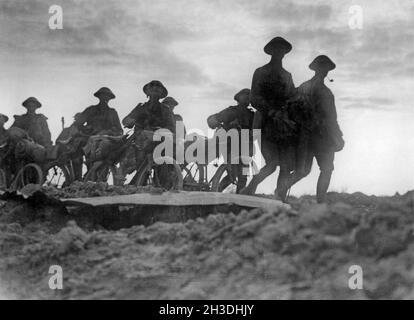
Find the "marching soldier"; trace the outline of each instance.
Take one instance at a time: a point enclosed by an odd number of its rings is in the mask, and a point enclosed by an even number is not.
[[[117,111],[113,108],[109,107],[109,101],[115,98],[115,96],[111,90],[107,87],[103,87],[93,94],[99,99],[99,104],[88,107],[81,114],[76,114],[74,123],[72,126],[74,127],[85,136],[76,138],[76,143],[77,155],[72,159],[74,168],[75,180],[81,180],[82,178],[83,150],[82,149],[86,144],[90,136],[95,135],[104,135],[119,136],[123,134],[123,130],[119,118]]]
[[[37,143],[45,147],[49,147],[52,146],[51,134],[47,122],[47,117],[42,114],[35,113],[42,105],[35,97],[30,97],[21,104],[27,109],[27,113],[19,116],[17,115],[14,116],[15,120],[12,127],[16,127],[26,131],[29,136]]]
[[[248,108],[250,105],[250,89],[243,89],[234,96],[234,100],[238,102],[237,106],[231,106],[211,116],[207,120],[208,124],[211,129],[216,129],[221,126],[226,130],[235,129],[242,130],[240,129],[251,130],[254,116],[254,112]],[[245,168],[241,159],[239,164],[232,165],[232,171],[236,173],[238,178],[237,189],[237,194],[245,187],[247,182],[247,176],[243,172],[243,168]],[[231,178],[228,174],[221,182],[220,189],[225,189],[231,182]],[[249,156],[251,156],[253,147],[251,135],[249,135]],[[240,139],[239,152],[241,152],[241,143],[244,143]],[[231,154],[231,150],[228,148],[227,152]],[[240,134],[238,138],[241,138]]]
[[[310,173],[312,166],[313,158],[315,158],[320,169],[320,173],[317,185],[317,201],[320,203],[325,202],[326,194],[329,187],[331,176],[334,169],[334,160],[335,152],[341,151],[344,146],[344,142],[340,128],[337,121],[337,114],[335,105],[334,96],[330,89],[325,85],[324,80],[327,76],[328,72],[336,68],[335,63],[328,57],[324,55],[320,55],[313,60],[309,67],[312,70],[316,72],[313,78],[303,83],[298,89],[299,93],[303,95],[310,103],[309,104],[313,109],[315,121],[315,125],[310,135],[306,150],[298,150],[298,157],[304,157],[304,168],[300,168],[293,174],[292,185]]]
[[[251,104],[257,111],[254,118],[253,125],[253,129],[262,129],[262,139],[261,143],[262,151],[266,164],[257,175],[254,176],[248,187],[241,191],[245,194],[251,194],[255,192],[258,185],[267,177],[275,171],[278,165],[280,165],[280,172],[277,184],[276,196],[280,199],[284,200],[288,189],[287,187],[291,164],[290,154],[287,147],[283,145],[275,143],[273,135],[274,124],[273,119],[276,114],[285,106],[288,99],[294,95],[295,89],[291,74],[283,68],[282,63],[284,56],[292,50],[292,45],[286,40],[280,37],[274,37],[264,48],[265,53],[271,56],[271,61],[267,64],[257,69],[253,76],[251,92]]]

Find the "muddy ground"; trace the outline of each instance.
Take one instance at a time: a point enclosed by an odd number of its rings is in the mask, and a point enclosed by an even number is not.
[[[117,230],[109,230],[96,224],[92,226],[79,221],[54,202],[34,202],[17,198],[0,201],[0,296],[12,298],[39,299],[414,299],[414,192],[392,197],[367,196],[361,193],[349,194],[330,193],[328,205],[317,205],[313,197],[290,198],[292,209],[265,211],[258,209],[248,211],[219,213],[181,223],[156,223],[145,227],[136,225]],[[74,187],[73,192],[47,189],[48,196],[98,196],[104,194],[128,192],[89,185]],[[48,286],[50,265],[60,265],[63,270],[63,290],[51,290]],[[360,265],[363,272],[363,290],[351,290],[347,284],[351,275],[348,271],[351,265]]]

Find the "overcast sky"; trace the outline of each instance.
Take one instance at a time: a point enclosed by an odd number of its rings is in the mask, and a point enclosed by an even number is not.
[[[106,0],[0,0],[0,68],[1,112],[11,115],[25,112],[20,103],[29,96],[36,96],[43,104],[41,111],[49,118],[49,124],[55,139],[61,128],[60,119],[63,115],[69,124],[74,114],[97,102],[92,94],[101,86],[109,86],[118,97],[110,103],[123,118],[137,103],[146,100],[141,87],[152,79],[161,80],[180,104],[175,111],[183,115],[187,128],[207,129],[206,118],[211,114],[233,104],[233,95],[242,88],[250,87],[253,71],[268,62],[269,58],[263,51],[264,45],[275,36],[283,36],[293,44],[293,50],[285,57],[284,66],[292,74],[296,87],[313,75],[307,66],[316,55],[327,54],[338,66],[330,75],[336,81],[327,84],[335,94],[339,120],[346,142],[346,148],[337,155],[331,190],[352,192],[361,191],[370,194],[392,194],[414,189],[414,92],[413,87],[414,65],[414,2],[410,0],[402,1],[345,1],[205,0],[167,0],[163,1],[151,0],[120,1]],[[63,7],[63,30],[50,30],[48,26],[50,6],[56,4]],[[314,193],[318,170],[315,166],[311,176],[293,188],[293,194]],[[348,23],[351,16],[349,9],[352,5],[360,5],[363,10],[363,29],[351,29]],[[273,176],[261,186],[260,191],[272,193],[274,182]]]

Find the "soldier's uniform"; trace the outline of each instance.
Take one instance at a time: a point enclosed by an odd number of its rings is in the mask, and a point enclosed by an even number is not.
[[[243,129],[250,130],[249,135],[249,153],[247,156],[251,157],[253,153],[252,124],[253,126],[254,112],[247,106],[238,105],[236,106],[231,106],[218,113],[211,115],[207,120],[208,124],[211,129],[215,129],[220,126],[225,130],[235,129],[239,130]],[[232,170],[236,173],[238,178],[237,193],[246,186],[247,180],[247,176],[243,174],[243,169],[245,166],[241,161],[239,165],[233,165]],[[234,99],[238,102],[241,95],[250,95],[250,89],[244,89],[235,95]],[[231,155],[231,141],[229,138],[227,145],[227,151],[228,155]],[[244,141],[241,141],[241,135],[239,135],[239,151],[241,156],[241,145]],[[223,186],[232,182],[223,179],[223,180]],[[231,178],[227,176],[225,179]],[[231,159],[227,158],[229,162]]]
[[[86,134],[91,135],[110,135],[114,136],[123,135],[123,130],[119,118],[117,111],[113,108],[109,107],[107,103],[101,100],[97,105],[94,105],[87,108],[81,113],[77,115],[74,124],[79,128]],[[97,91],[94,95],[98,98],[103,95],[107,95],[110,99],[114,99],[115,96],[110,89],[103,87]]]
[[[73,143],[74,145],[75,153],[72,160],[74,169],[75,179],[80,181],[82,178],[82,168],[84,152],[83,148],[84,148],[88,141],[88,136],[99,135],[104,135],[119,136],[123,134],[123,130],[119,118],[117,111],[108,105],[108,101],[113,99],[116,97],[108,87],[103,87],[93,94],[100,100],[98,104],[88,107],[81,113],[76,115],[73,127],[77,128],[82,134],[87,135],[84,137],[80,136],[75,138]]]
[[[16,115],[14,116],[15,120],[12,127],[17,127],[21,129],[26,131],[31,138],[37,143],[45,147],[49,147],[52,145],[51,134],[47,122],[47,117],[42,114],[32,113],[28,113],[20,116]],[[32,106],[37,109],[41,107],[41,103],[34,97],[31,97],[24,101],[22,105],[26,108]]]
[[[310,135],[306,150],[298,150],[298,157],[304,157],[304,167],[303,172],[296,172],[292,183],[295,183],[310,173],[312,166],[313,158],[315,158],[321,171],[318,183],[317,194],[318,202],[323,202],[330,180],[331,175],[334,168],[334,161],[335,153],[343,149],[344,143],[341,131],[337,121],[337,115],[333,92],[322,82],[325,76],[321,77],[315,76],[311,79],[303,83],[298,89],[299,93],[305,96],[314,112],[315,125]],[[309,66],[311,70],[319,71],[321,68],[327,72],[334,69],[337,66],[326,56],[318,56]]]
[[[153,130],[153,128],[164,128],[169,130],[174,133],[175,131],[175,121],[173,113],[169,107],[158,101],[150,101],[138,104],[122,121],[125,126],[129,128],[135,127],[135,131],[137,132],[145,129],[149,130]],[[163,90],[162,98],[169,94],[167,90],[160,81],[152,81],[145,85],[143,89],[144,93],[148,94],[148,90],[150,86],[157,86]]]
[[[144,131],[153,131],[158,128],[168,129],[173,133],[175,133],[175,121],[174,116],[170,108],[159,101],[159,100],[164,98],[168,95],[168,91],[160,81],[155,80],[146,84],[143,88],[145,94],[150,97],[150,100],[144,103],[139,103],[122,121],[123,125],[128,128],[135,128],[135,155],[136,167],[138,168],[144,160],[149,148],[153,146],[153,142]],[[160,96],[155,99],[151,98],[151,90],[155,88],[161,92]]]
[[[277,193],[280,199],[284,199],[287,191],[287,180],[289,176],[289,172],[294,168],[293,152],[290,146],[275,142],[275,129],[274,116],[282,111],[282,107],[286,105],[287,100],[295,94],[295,88],[291,74],[282,67],[282,59],[285,54],[291,51],[292,47],[290,43],[281,37],[275,37],[264,48],[265,53],[272,55],[272,61],[256,70],[253,76],[251,90],[251,104],[257,111],[254,118],[253,129],[262,129],[262,153],[266,159],[266,164],[259,174],[254,177],[249,186],[242,192],[248,194],[254,192],[261,181],[266,177],[276,170],[277,163],[281,168],[278,180]]]

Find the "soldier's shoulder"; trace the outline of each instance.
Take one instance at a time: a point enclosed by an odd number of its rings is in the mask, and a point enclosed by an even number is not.
[[[109,107],[109,111],[114,114],[118,114],[117,110],[115,108]]]
[[[270,67],[267,63],[266,65],[264,65],[256,69],[255,72],[256,76],[258,74],[261,74],[266,73],[270,71]]]
[[[36,117],[41,120],[48,120],[48,118],[43,114],[39,114],[41,113],[37,114],[36,113]]]

